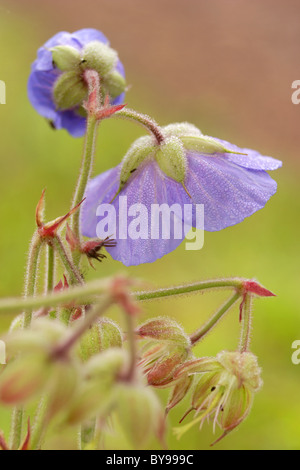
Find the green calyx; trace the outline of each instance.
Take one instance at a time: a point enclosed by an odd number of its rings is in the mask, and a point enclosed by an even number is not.
[[[193,136],[189,135],[187,136],[182,136],[181,139],[185,148],[190,151],[198,152],[204,154],[214,154],[219,153],[223,154],[226,153],[243,154],[238,152],[231,150],[227,148],[221,143],[214,139],[208,136],[200,135],[202,136]]]
[[[63,71],[70,71],[75,69],[73,68],[79,67],[81,62],[81,56],[79,50],[76,49],[70,46],[57,46],[52,49],[51,48],[52,56],[53,63],[55,67]]]
[[[58,78],[54,86],[53,97],[58,109],[65,110],[80,107],[83,103],[87,96],[88,88],[84,78],[84,70],[94,70],[98,72],[100,78],[101,90],[101,94],[104,101],[105,95],[109,95],[112,100],[127,90],[125,78],[115,69],[118,61],[118,57],[117,52],[105,44],[98,41],[92,41],[81,51],[69,46],[57,46],[51,49],[53,64],[55,67],[63,72]]]
[[[116,51],[111,48],[107,45],[98,41],[91,41],[84,49],[82,55],[82,67],[85,69],[90,69],[95,70],[102,76],[108,74],[116,65],[118,60],[118,56]]]
[[[115,198],[123,188],[129,179],[135,172],[142,163],[148,158],[154,155],[157,148],[153,141],[151,137],[146,136],[138,139],[135,142],[130,148],[127,153],[123,159],[122,164],[120,175],[120,183],[118,191],[114,197]]]
[[[54,100],[56,104],[58,109],[64,110],[71,109],[82,104],[87,97],[88,89],[86,84],[80,75],[75,71],[68,71],[60,75],[55,84],[53,94]]]
[[[122,163],[120,175],[120,184],[119,189],[114,198],[118,195],[133,174],[144,161],[149,158],[155,159],[163,173],[183,186],[189,197],[191,197],[185,185],[185,181],[188,168],[188,161],[187,156],[189,151],[209,155],[231,153],[238,153],[230,150],[221,143],[210,137],[203,135],[199,129],[193,125],[188,123],[175,123],[162,128],[163,140],[159,144],[150,137],[143,137],[137,140],[131,147],[124,158]]]
[[[167,137],[164,142],[163,142],[156,153],[156,159],[162,171],[168,176],[178,182],[183,184],[185,179],[187,167],[187,163],[186,154],[183,144],[180,138],[175,136]]]

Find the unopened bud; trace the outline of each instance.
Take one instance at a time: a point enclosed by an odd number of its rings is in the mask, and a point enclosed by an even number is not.
[[[189,338],[185,333],[182,327],[174,320],[170,318],[162,317],[147,320],[144,324],[140,325],[136,331],[137,335],[142,338],[146,338],[151,339],[158,341],[164,341],[168,343],[174,343],[183,346],[187,348],[190,346],[190,342]]]
[[[122,348],[122,335],[120,329],[116,323],[111,320],[106,318],[102,318],[95,324],[92,327],[82,338],[80,344],[80,356],[83,361],[87,360],[94,355],[99,353],[107,349],[112,348]]]
[[[183,329],[176,321],[169,318],[161,317],[149,320],[136,329],[136,334],[142,339],[148,340],[145,345],[141,358],[140,363],[147,377],[149,385],[160,387],[165,386],[172,382],[174,374],[177,368],[189,358],[191,345],[189,337],[185,333]]]
[[[50,364],[47,360],[46,356],[41,354],[30,354],[15,360],[5,367],[0,376],[0,403],[7,405],[23,404],[35,398],[38,393],[41,392],[47,382],[50,370]]]
[[[117,412],[121,426],[126,436],[135,448],[141,448],[146,445],[153,434],[158,434],[160,430],[163,417],[162,408],[156,395],[151,388],[146,388],[141,385],[119,384],[117,388]]]
[[[76,395],[66,412],[66,422],[73,425],[78,424],[97,416],[105,416],[109,411],[116,398],[115,390],[116,386],[117,378],[121,373],[126,365],[128,360],[126,352],[121,349],[111,348],[102,353],[94,356],[84,365],[84,378]]]
[[[152,367],[151,366],[147,372],[147,376],[148,384],[157,387],[162,387],[168,385],[172,382],[176,368],[184,362],[188,358],[189,352],[185,348],[179,347],[175,347],[169,352],[165,352],[160,359],[157,360]]]

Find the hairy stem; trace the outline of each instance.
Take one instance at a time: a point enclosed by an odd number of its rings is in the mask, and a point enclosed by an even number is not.
[[[36,232],[33,237],[30,247],[27,267],[24,300],[34,297],[36,287],[37,279],[38,264],[40,252],[43,243],[38,233]],[[11,419],[10,443],[11,449],[18,449],[21,445],[24,411],[22,407],[15,407],[12,412]],[[32,320],[32,308],[25,308],[23,315],[23,328],[29,328]]]
[[[36,287],[37,277],[38,264],[40,252],[41,247],[43,243],[38,233],[36,232],[33,237],[30,247],[27,268],[25,286],[25,291],[24,298],[26,299],[34,296]],[[25,310],[24,315],[24,327],[27,328],[30,326],[32,318],[32,311],[30,308]]]
[[[252,314],[252,303],[253,297],[251,294],[247,294],[245,297],[243,306],[242,321],[241,335],[239,348],[240,352],[246,352],[249,350],[251,339]]]
[[[136,296],[137,300],[142,301],[146,301],[164,298],[167,297],[199,292],[203,290],[218,288],[228,288],[232,287],[234,288],[241,289],[243,285],[244,280],[242,279],[232,278],[234,279],[228,279],[212,280],[202,281],[191,284],[160,289],[159,290],[147,291],[139,293]]]
[[[191,335],[190,338],[192,345],[194,345],[200,341],[219,321],[223,316],[236,302],[239,298],[240,298],[241,294],[240,292],[235,292],[233,296],[231,296],[227,302],[211,317],[207,323]]]
[[[136,122],[145,127],[150,134],[154,136],[158,144],[160,144],[164,141],[164,137],[161,129],[158,125],[153,119],[146,115],[137,112],[126,107],[120,111],[119,111],[113,116],[125,118]]]
[[[47,413],[48,397],[44,395],[41,399],[37,409],[36,414],[35,420],[31,436],[30,442],[30,446],[31,450],[36,450],[40,449],[43,441],[46,430],[47,418]]]
[[[55,307],[70,302],[78,303],[78,305],[88,303],[93,299],[100,296],[107,291],[107,289],[111,282],[111,278],[97,280],[91,281],[80,286],[73,286],[63,291],[24,299],[12,298],[0,299],[0,312],[13,312],[15,313],[24,309],[34,309],[42,307]],[[137,301],[146,301],[163,299],[168,297],[177,296],[200,292],[207,289],[221,288],[221,289],[234,287],[241,290],[245,279],[235,279],[213,280],[203,281],[191,284],[175,286],[167,288],[150,291],[138,292],[132,294]]]
[[[48,245],[47,250],[48,248],[47,257],[47,274],[46,289],[48,293],[52,292],[54,287],[54,283],[55,263],[55,259],[54,250],[52,245]]]
[[[69,255],[66,250],[59,236],[55,235],[57,237],[53,238],[52,244],[55,249],[59,255],[70,277],[72,285],[73,284],[84,284],[84,282],[80,273],[78,269]]]
[[[89,115],[87,122],[87,132],[86,132],[84,149],[81,167],[79,176],[72,204],[74,207],[81,202],[84,196],[87,184],[90,178],[92,172],[95,149],[98,125],[98,123],[96,119],[93,115]],[[72,217],[71,228],[76,236],[80,241],[80,211],[77,211]],[[80,256],[77,252],[76,257]]]
[[[126,314],[127,330],[127,339],[129,344],[130,356],[130,361],[128,370],[126,374],[125,375],[124,379],[128,381],[134,381],[136,371],[137,361],[136,341],[136,337],[134,331],[135,331],[135,327],[134,316],[129,314]]]

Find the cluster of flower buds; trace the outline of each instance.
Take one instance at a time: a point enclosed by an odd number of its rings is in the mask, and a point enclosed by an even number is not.
[[[194,376],[195,384],[192,394],[191,407],[183,417],[187,416],[190,412],[195,411],[195,418],[185,426],[174,429],[178,437],[179,437],[197,423],[201,424],[207,419],[212,419],[214,426],[218,425],[222,429],[223,433],[216,443],[240,424],[249,414],[253,401],[254,394],[262,387],[261,370],[258,365],[256,356],[249,352],[235,352],[223,351],[214,358],[204,358],[188,361],[179,368],[177,370],[174,378],[182,381],[185,377]]]
[[[60,345],[68,345],[73,331],[58,320],[43,317],[35,319],[29,329],[20,329],[20,325],[16,322],[6,338],[8,356],[8,365],[0,372],[0,403],[7,406],[32,404],[42,395],[47,396],[47,411],[44,418],[48,424],[54,417],[61,426],[71,427],[86,423],[95,418],[104,427],[107,420],[113,413],[131,444],[137,447],[143,447],[154,433],[159,439],[163,439],[164,425],[164,413],[156,394],[145,383],[143,374],[136,372],[134,380],[129,380],[126,373],[129,367],[130,359],[128,352],[123,347],[123,336],[117,324],[108,318],[101,318],[81,336],[80,340],[72,350]],[[7,445],[3,436],[2,447]],[[79,324],[74,322],[73,329]]]
[[[6,339],[7,351],[9,360],[7,365],[0,375],[0,403],[7,405],[21,405],[32,402],[40,393],[47,391],[49,396],[48,413],[49,418],[58,412],[70,400],[74,393],[78,379],[78,366],[76,358],[67,357],[64,361],[55,360],[52,356],[53,347],[68,334],[66,327],[60,322],[53,320],[42,318],[33,322],[32,328],[24,330],[16,329],[9,334]]]

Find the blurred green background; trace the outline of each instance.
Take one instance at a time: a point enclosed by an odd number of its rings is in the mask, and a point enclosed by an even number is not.
[[[107,35],[125,65],[130,88],[126,100],[130,106],[151,115],[163,125],[170,122],[189,121],[197,125],[204,133],[231,141],[241,146],[255,148],[284,161],[284,168],[272,174],[278,182],[278,192],[262,210],[238,225],[216,233],[205,233],[205,246],[200,252],[184,251],[184,244],[174,252],[153,264],[129,268],[109,259],[87,277],[99,277],[122,271],[144,279],[152,286],[159,286],[190,282],[207,278],[235,276],[255,278],[277,294],[276,298],[255,300],[252,350],[257,354],[263,370],[264,389],[257,395],[250,418],[218,445],[217,449],[300,449],[300,367],[291,363],[292,341],[300,339],[299,276],[299,188],[300,106],[293,105],[291,99],[293,81],[300,78],[300,30],[299,25],[300,5],[298,1],[258,0],[196,0],[98,0],[6,1],[0,0],[0,79],[7,83],[7,104],[0,106],[1,145],[0,150],[0,296],[20,295],[23,289],[24,269],[29,242],[34,228],[34,211],[42,189],[47,186],[47,215],[49,219],[65,213],[68,209],[78,171],[83,142],[72,138],[64,131],[54,132],[31,107],[27,98],[26,83],[37,49],[50,37],[60,30],[74,31],[84,27],[96,27]],[[198,327],[226,296],[224,292],[218,295],[211,293],[144,305],[143,319],[156,315],[170,315],[178,319],[189,333]],[[95,168],[96,174],[118,164],[131,143],[142,131],[133,124],[112,120],[101,125]],[[236,308],[196,350],[198,355],[213,355],[225,348],[235,348],[239,339],[238,312]],[[209,424],[200,432],[195,428],[178,441],[172,436],[171,425],[175,425],[188,406],[187,401],[171,413],[168,440],[171,449],[207,449],[214,438]],[[0,429],[8,430],[8,411],[0,408]],[[1,315],[0,333],[6,330],[11,320],[12,315]],[[115,441],[116,448],[126,445],[121,441]]]

